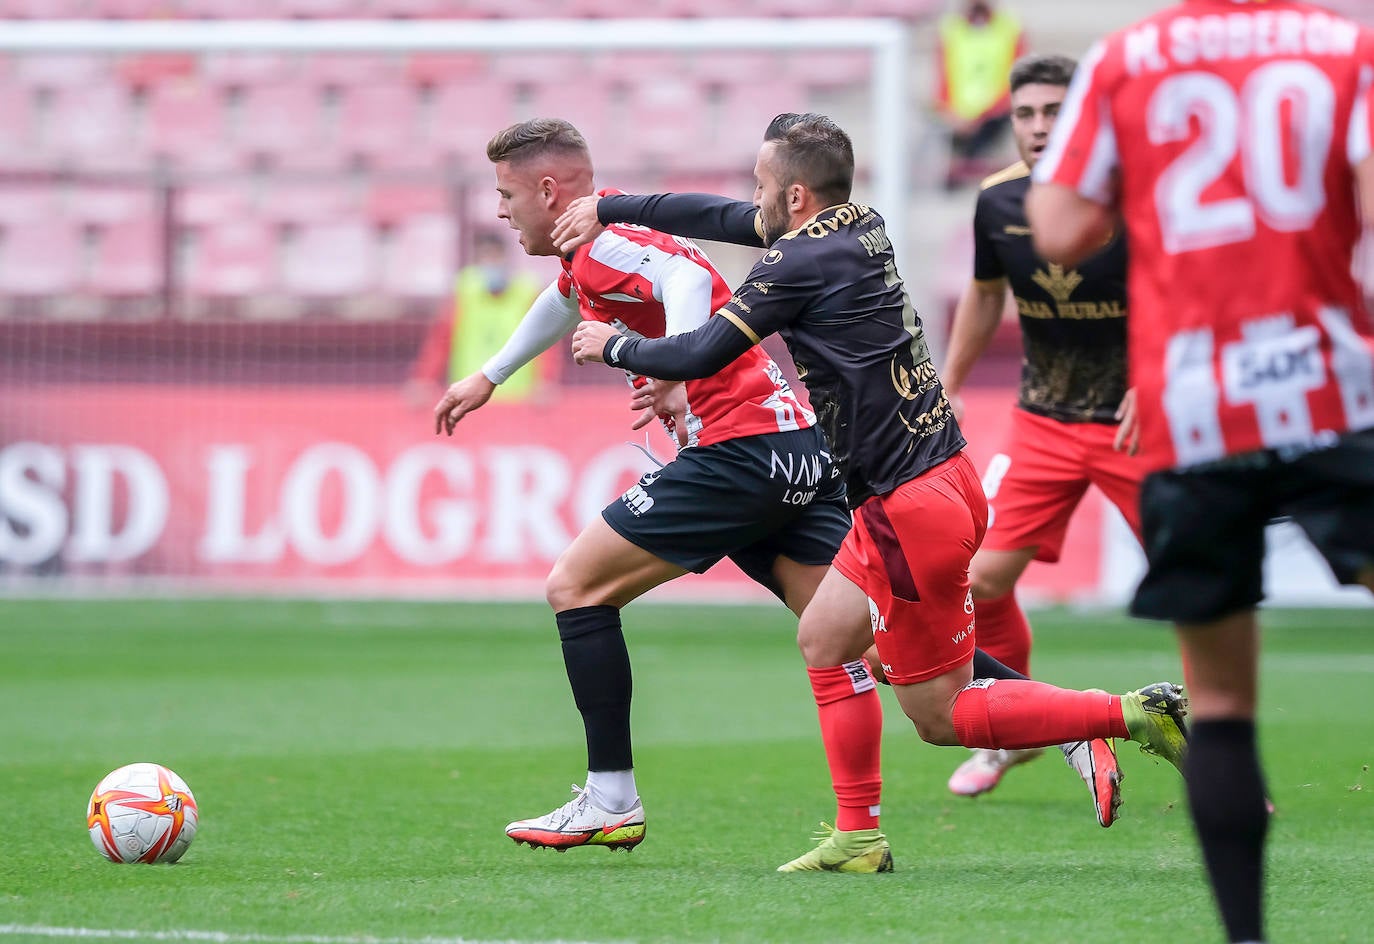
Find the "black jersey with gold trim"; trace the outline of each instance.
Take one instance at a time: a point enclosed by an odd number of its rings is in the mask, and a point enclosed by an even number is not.
[[[1019,405],[1023,409],[1061,421],[1112,423],[1126,388],[1126,249],[1124,237],[1116,233],[1105,247],[1072,270],[1048,263],[1035,254],[1023,204],[1031,182],[1027,165],[1021,162],[985,180],[977,201],[974,219],[974,278],[978,280],[1007,279],[1020,316],[1023,350]]]
[[[716,314],[733,319],[756,340],[778,331],[785,340],[847,482],[852,505],[874,494],[885,494],[957,453],[965,443],[934,367],[921,324],[897,272],[892,246],[882,217],[869,207],[851,203],[829,208],[772,244],[728,303]]]
[[[845,482],[851,506],[888,492],[956,454],[965,444],[932,362],[921,324],[896,269],[893,249],[882,217],[869,207],[848,203],[827,208],[769,246],[730,300],[696,331],[661,339],[611,339],[602,353],[608,363],[661,379],[686,379],[714,370],[775,331],[784,337]],[[679,235],[761,245],[756,210],[751,204],[703,193],[605,197],[597,205],[600,220],[634,222]]]

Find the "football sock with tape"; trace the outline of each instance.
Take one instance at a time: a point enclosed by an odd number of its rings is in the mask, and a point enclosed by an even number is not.
[[[836,829],[846,831],[877,828],[881,792],[880,753],[882,726],[882,708],[873,679],[864,660],[860,659],[843,665],[807,668],[817,707],[823,741],[838,806]]]
[[[631,665],[621,627],[620,614],[616,607],[602,605],[569,609],[555,614],[567,674],[577,707],[583,718],[590,771],[623,771],[633,768],[630,728],[630,710],[632,691]]]
[[[953,726],[961,744],[968,747],[1017,749],[1051,746],[1070,741],[1127,737],[1128,733],[1118,697],[1104,692],[1062,689],[1042,682],[1010,679],[974,683],[960,692],[956,698],[952,713]]]
[[[1230,941],[1262,941],[1263,858],[1269,818],[1264,781],[1258,756],[1254,723],[1246,720],[1197,721],[1191,727],[1184,769],[1190,810],[1222,920]]]
[[[975,602],[975,631],[978,647],[1023,676],[1028,676],[1032,636],[1030,625],[1013,592],[1009,592],[999,597]],[[975,677],[1000,677],[996,676],[979,676],[975,671]]]

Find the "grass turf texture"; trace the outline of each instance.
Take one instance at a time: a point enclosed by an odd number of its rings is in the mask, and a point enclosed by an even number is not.
[[[648,839],[631,855],[587,848],[560,854],[517,847],[501,833],[507,820],[542,813],[568,798],[567,783],[582,780],[585,757],[551,619],[541,606],[227,601],[0,601],[0,835],[0,943],[39,938],[25,927],[209,932],[278,942],[293,936],[494,941],[973,942],[1221,941],[1174,770],[1123,743],[1124,817],[1109,831],[1096,826],[1085,788],[1055,755],[1014,770],[994,793],[972,801],[950,796],[944,782],[964,752],[922,745],[886,690],[884,823],[898,867],[890,876],[776,875],[774,867],[808,848],[810,832],[834,811],[809,692],[792,640],[793,624],[780,608],[631,607],[625,624],[636,671],[636,764],[648,814]],[[1369,700],[1374,680],[1374,613],[1368,610],[1266,613],[1262,745],[1279,814],[1271,828],[1269,931],[1275,942],[1368,941],[1374,810]],[[115,866],[98,857],[85,833],[82,812],[93,784],[113,767],[144,759],[167,764],[188,780],[201,806],[201,833],[176,866]],[[1036,674],[1057,683],[1123,690],[1180,673],[1170,633],[1157,625],[1057,611],[1036,614]]]

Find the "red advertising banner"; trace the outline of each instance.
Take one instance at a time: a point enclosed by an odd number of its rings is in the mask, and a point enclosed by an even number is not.
[[[391,387],[227,387],[117,384],[28,386],[0,390],[0,573],[14,583],[124,590],[156,584],[217,591],[440,595],[466,597],[540,596],[546,571],[580,528],[652,465],[634,443],[627,393],[604,389],[561,388],[539,403],[492,403],[463,420],[452,438],[435,436],[429,411],[409,409]],[[1091,598],[1100,584],[1103,512],[1100,496],[1090,493],[1074,522],[1059,565],[1033,565],[1022,587],[1030,597]],[[981,469],[999,444],[1014,401],[1009,391],[966,397],[969,449]],[[764,598],[765,594],[727,564],[656,593],[701,599]],[[655,428],[651,446],[664,460],[673,453],[666,436]]]

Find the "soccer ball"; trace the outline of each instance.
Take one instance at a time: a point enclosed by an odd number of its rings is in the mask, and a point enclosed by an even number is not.
[[[118,863],[143,862],[175,862],[185,853],[197,831],[198,811],[195,799],[186,783],[170,769],[154,763],[135,763],[115,769],[98,783],[88,803],[88,829],[95,848],[110,861]]]

